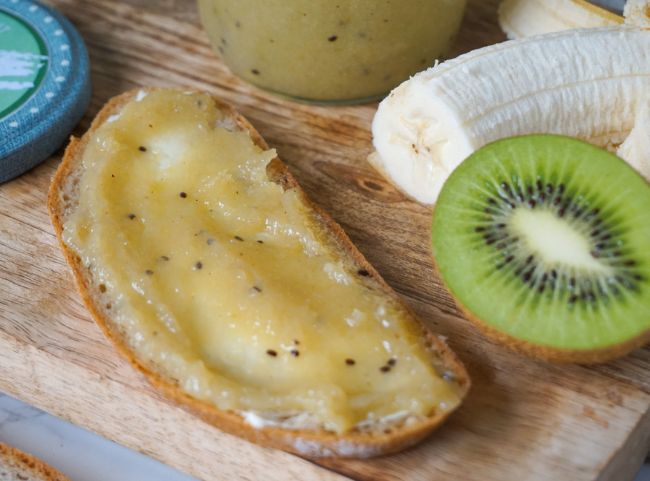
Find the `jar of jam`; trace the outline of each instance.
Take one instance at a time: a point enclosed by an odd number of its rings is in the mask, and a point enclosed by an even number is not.
[[[378,98],[413,74],[428,67],[446,53],[456,35],[467,0],[198,0],[201,19],[215,49],[234,73],[260,87],[301,100],[350,103]]]

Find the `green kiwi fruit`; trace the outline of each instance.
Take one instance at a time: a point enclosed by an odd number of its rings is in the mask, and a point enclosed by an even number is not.
[[[432,229],[432,244],[435,263],[444,282],[464,312],[491,336],[524,353],[551,361],[588,363],[603,362],[623,355],[650,340],[650,185],[626,163],[611,153],[575,139],[553,135],[529,135],[501,140],[485,146],[466,159],[449,177],[442,189],[435,207]]]

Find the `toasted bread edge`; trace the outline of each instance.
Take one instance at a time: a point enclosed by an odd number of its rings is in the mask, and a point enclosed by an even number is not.
[[[80,165],[84,150],[93,132],[141,91],[150,92],[156,88],[144,88],[129,91],[109,100],[97,115],[88,130],[80,139],[72,137],[63,158],[52,180],[48,196],[48,208],[54,229],[65,257],[73,272],[76,284],[85,305],[105,335],[125,358],[169,399],[220,429],[261,445],[280,449],[310,458],[331,457],[365,458],[397,452],[416,443],[428,435],[454,411],[438,412],[418,422],[396,428],[379,427],[377,431],[354,431],[338,434],[323,430],[298,430],[275,427],[256,428],[245,422],[242,416],[234,412],[220,410],[210,402],[197,399],[184,392],[171,380],[154,371],[136,356],[104,310],[98,306],[92,294],[92,280],[76,254],[69,249],[62,239],[64,216],[62,193],[65,181]],[[437,370],[452,373],[461,389],[460,394],[463,398],[469,389],[470,381],[464,366],[446,344],[423,324],[388,285],[352,243],[341,227],[325,212],[309,199],[283,162],[276,156],[267,167],[269,178],[287,189],[296,189],[307,206],[313,210],[324,231],[328,233],[342,253],[356,268],[367,270],[384,294],[400,303],[422,330],[425,345]],[[231,106],[213,97],[217,107],[236,123],[239,128],[248,132],[251,138],[260,148],[268,149],[268,145],[252,125]]]
[[[36,457],[11,446],[0,442],[0,466],[4,470],[16,472],[18,468],[29,472],[35,478],[45,481],[69,481],[69,479],[60,472],[47,464]],[[2,467],[4,461],[10,461],[14,465]]]

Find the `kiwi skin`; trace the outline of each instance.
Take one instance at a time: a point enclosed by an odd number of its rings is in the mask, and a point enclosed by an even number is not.
[[[434,270],[438,278],[450,294],[456,305],[468,320],[474,324],[483,334],[497,343],[502,345],[517,353],[536,359],[548,362],[566,364],[573,363],[587,365],[604,363],[624,356],[636,349],[641,347],[650,342],[650,329],[635,337],[624,342],[606,347],[601,349],[581,350],[563,349],[531,343],[507,334],[493,327],[486,323],[460,302],[458,298],[445,283],[434,256],[432,254],[432,259]],[[436,213],[436,205],[434,205],[432,216],[432,223]],[[432,242],[433,233],[430,229],[430,246]],[[524,137],[528,135],[523,135],[518,137]],[[582,141],[588,145],[592,144]],[[648,181],[644,180],[650,185]]]

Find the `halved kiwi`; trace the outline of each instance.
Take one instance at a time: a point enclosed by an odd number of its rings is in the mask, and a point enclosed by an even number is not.
[[[628,165],[616,156],[579,140],[556,135],[529,135],[497,141],[482,148],[469,157],[452,173],[442,189],[434,211],[432,238],[434,259],[443,280],[466,314],[489,334],[510,346],[532,356],[554,361],[588,363],[605,361],[623,355],[650,340],[650,185]]]

